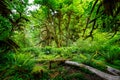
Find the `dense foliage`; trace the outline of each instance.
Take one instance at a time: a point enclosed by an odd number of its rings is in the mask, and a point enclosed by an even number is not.
[[[119,47],[120,41],[120,0],[63,0],[34,0],[31,4],[30,1],[32,0],[0,0],[0,64],[0,80],[46,80],[50,79],[55,80],[68,80],[73,79],[78,80],[83,79],[81,80],[86,80],[88,79],[86,75],[84,75],[88,73],[93,74],[85,70],[80,70],[85,73],[82,73],[75,71],[77,73],[69,72],[68,68],[59,66],[59,69],[56,63],[51,66],[55,69],[53,70],[48,69],[49,62],[47,61],[59,59],[71,60],[86,64],[96,68],[100,70],[104,71],[106,67],[105,64],[115,68],[120,69],[120,45]],[[36,8],[33,10],[31,9]]]

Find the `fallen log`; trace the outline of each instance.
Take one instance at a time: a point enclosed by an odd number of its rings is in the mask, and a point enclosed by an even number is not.
[[[74,66],[81,67],[87,69],[93,73],[94,73],[104,79],[109,80],[120,80],[120,76],[113,75],[106,73],[94,68],[84,64],[80,63],[80,64],[76,62],[70,61],[65,61],[65,64]]]
[[[96,63],[98,65],[105,67],[106,70],[114,75],[118,76],[119,74],[120,76],[120,70],[114,68],[105,64],[101,64],[97,61],[93,59],[92,62]]]
[[[120,74],[120,70],[113,68],[109,66],[107,66],[107,71],[108,71],[113,74],[117,76]]]
[[[55,60],[42,60],[43,61],[49,61],[49,69],[53,68],[52,67],[52,63],[60,63],[64,64],[64,63],[68,65],[79,67],[87,69],[93,73],[94,73],[98,76],[104,79],[109,80],[120,80],[120,76],[117,74],[120,73],[120,71],[116,69],[109,66],[106,66],[107,70],[108,71],[112,73],[112,74],[110,74],[106,73],[94,68],[84,64],[71,61],[63,59],[57,59]],[[115,75],[112,75],[113,73]],[[41,61],[41,60],[40,60],[40,61]]]
[[[92,59],[92,62],[96,63],[98,65],[105,67],[108,72],[112,73],[112,74],[117,76],[120,75],[120,70],[116,69],[105,64],[102,64],[97,61],[98,60]],[[87,57],[81,54],[81,56],[85,57],[83,58],[84,60],[88,58]],[[96,53],[97,55],[97,52]]]

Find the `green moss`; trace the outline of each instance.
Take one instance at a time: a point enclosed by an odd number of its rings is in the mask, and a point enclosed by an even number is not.
[[[65,80],[74,80],[72,79],[79,80],[87,80],[82,74],[78,73],[72,73],[74,74],[67,75],[65,78]]]

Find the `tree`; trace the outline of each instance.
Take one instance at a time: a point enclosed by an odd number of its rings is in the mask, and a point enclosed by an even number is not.
[[[42,44],[45,46],[46,45],[51,45],[52,42],[55,42],[58,48],[59,47],[64,46],[68,46],[74,42],[78,39],[79,39],[80,35],[79,36],[81,28],[78,28],[80,27],[78,26],[83,24],[79,22],[81,17],[82,17],[83,12],[83,8],[79,9],[79,8],[83,6],[82,5],[78,5],[81,3],[77,0],[67,0],[69,1],[64,0],[60,1],[62,0],[36,0],[35,2],[41,6],[39,10],[31,16],[35,17],[33,18],[38,18],[38,20],[39,20],[41,24],[40,23],[41,29],[41,34],[44,34],[40,36],[42,37],[42,41],[40,41],[40,43],[43,42],[46,44]],[[35,15],[38,14],[42,16]]]
[[[0,47],[4,47],[9,46],[7,47],[12,48],[19,47],[18,44],[17,44],[10,38],[12,34],[12,32],[16,30],[17,29],[21,30],[20,29],[20,23],[25,20],[28,21],[27,17],[26,19],[26,14],[24,13],[26,8],[28,4],[28,0],[16,0],[12,1],[8,0],[3,0],[1,1],[0,2],[0,21],[1,19],[0,28],[1,28],[0,33],[0,42],[1,46]]]
[[[120,22],[119,15],[120,17],[119,13],[120,14],[119,8],[120,10],[120,1],[118,0],[108,0],[110,1],[106,0],[104,0],[98,1],[100,0],[97,0],[93,1],[93,3],[92,8],[87,19],[87,23],[83,33],[83,37],[84,36],[87,29],[89,29],[89,26],[91,26],[90,29],[91,27],[91,32],[90,30],[89,35],[85,36],[86,38],[91,37],[92,37],[93,40],[93,31],[97,29],[98,28],[102,29],[102,31],[113,32],[114,32],[113,36],[112,37],[119,31],[119,27],[120,25],[119,20]],[[101,25],[102,23],[102,27]]]

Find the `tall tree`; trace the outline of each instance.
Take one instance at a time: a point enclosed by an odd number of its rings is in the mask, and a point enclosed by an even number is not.
[[[0,21],[1,19],[0,25],[0,29],[1,27],[0,32],[0,45],[1,43],[0,47],[4,47],[8,48],[6,46],[10,46],[9,48],[14,48],[19,46],[10,38],[12,33],[15,29],[20,29],[20,25],[19,27],[20,22],[24,20],[29,20],[25,17],[25,13],[24,13],[26,8],[28,4],[28,0],[13,0],[15,1],[7,0],[1,0],[0,3]]]
[[[79,9],[81,6],[79,1],[75,0],[74,1],[72,0],[67,0],[69,1],[63,0],[36,0],[36,3],[40,4],[41,6],[40,10],[36,13],[40,13],[40,15],[44,15],[39,17],[42,17],[43,23],[41,25],[44,27],[40,30],[44,30],[40,32],[44,33],[43,34],[43,37],[41,42],[43,42],[43,41],[48,44],[45,45],[50,45],[54,40],[57,46],[58,47],[65,46],[69,46],[72,42],[76,41],[79,37],[80,29],[78,26],[80,25],[79,21],[83,12],[83,9],[79,10]],[[39,20],[41,19],[37,16],[39,19]],[[45,35],[46,33],[46,37]],[[76,6],[78,7],[75,7]],[[77,14],[78,13],[80,14]]]

